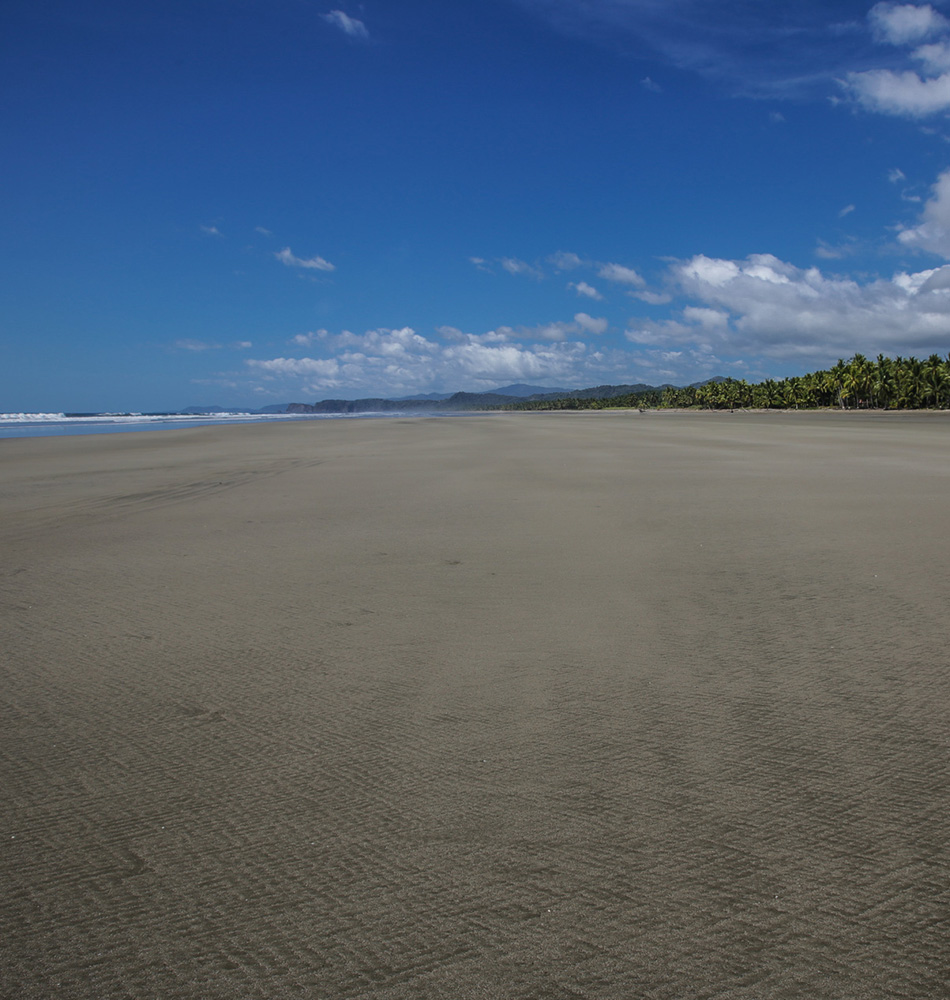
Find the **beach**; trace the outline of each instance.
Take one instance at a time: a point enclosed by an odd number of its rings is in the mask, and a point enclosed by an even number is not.
[[[950,981],[950,635],[950,416],[933,413],[639,413],[634,410],[264,424],[0,442],[1,659],[0,995],[21,998],[367,998],[739,998],[942,999]]]

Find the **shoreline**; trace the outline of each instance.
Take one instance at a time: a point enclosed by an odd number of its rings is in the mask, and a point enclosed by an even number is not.
[[[530,413],[583,414],[602,413],[623,413],[635,415],[690,414],[699,415],[752,414],[765,415],[819,415],[832,413],[841,415],[887,417],[900,415],[905,418],[915,414],[925,414],[931,416],[950,415],[950,410],[928,409],[843,409],[830,407],[815,409],[737,408],[731,409],[600,407],[583,409],[484,410],[433,412],[429,411],[363,412],[344,414],[295,414],[234,416],[226,419],[182,417],[174,420],[163,418],[139,418],[126,422],[93,419],[90,423],[48,420],[10,423],[0,426],[0,442],[7,440],[91,436],[145,432],[154,433],[163,431],[265,424],[285,424],[345,420],[438,419]]]

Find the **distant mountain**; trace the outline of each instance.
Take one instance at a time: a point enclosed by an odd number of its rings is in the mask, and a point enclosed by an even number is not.
[[[444,395],[435,393],[394,399],[376,397],[353,400],[328,399],[312,403],[291,403],[284,410],[288,413],[350,413],[420,411],[436,412],[477,410],[514,403],[529,401],[545,402],[560,399],[607,399],[671,387],[670,382],[658,386],[641,384],[603,385],[578,390],[556,389],[518,384],[510,385],[494,391],[481,393],[459,392]],[[725,381],[725,377],[717,376],[707,382]],[[696,387],[706,383],[693,383]]]
[[[191,406],[176,412],[185,415],[205,415],[217,413],[246,414],[396,412],[405,411],[467,411],[527,401],[545,402],[561,399],[605,399],[654,390],[662,390],[671,386],[669,382],[658,386],[644,384],[602,385],[581,389],[552,388],[516,383],[488,392],[427,393],[395,398],[372,397],[354,400],[327,399],[312,403],[271,404],[262,408],[214,406]],[[724,376],[716,376],[702,382],[691,383],[692,387],[727,381]]]

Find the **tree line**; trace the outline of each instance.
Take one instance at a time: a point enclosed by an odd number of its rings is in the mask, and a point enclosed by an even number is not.
[[[755,383],[730,378],[694,386],[657,388],[612,398],[584,399],[569,398],[508,404],[499,408],[507,410],[572,410],[626,407],[643,409],[664,408],[735,409],[741,408],[792,409],[840,408],[845,409],[950,409],[950,355],[945,359],[934,353],[925,360],[879,355],[875,362],[860,354],[855,354],[849,361],[840,360],[829,369],[778,380],[770,379]]]

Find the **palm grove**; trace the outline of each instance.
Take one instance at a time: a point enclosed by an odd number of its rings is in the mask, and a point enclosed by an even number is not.
[[[875,362],[860,354],[855,354],[849,361],[839,360],[832,368],[779,380],[767,379],[756,384],[731,378],[687,387],[666,386],[609,398],[568,398],[511,404],[502,408],[518,410],[563,409],[597,409],[611,407],[734,409],[738,408],[795,409],[834,407],[845,409],[950,409],[950,355],[944,359],[935,353],[926,359],[878,356]]]

